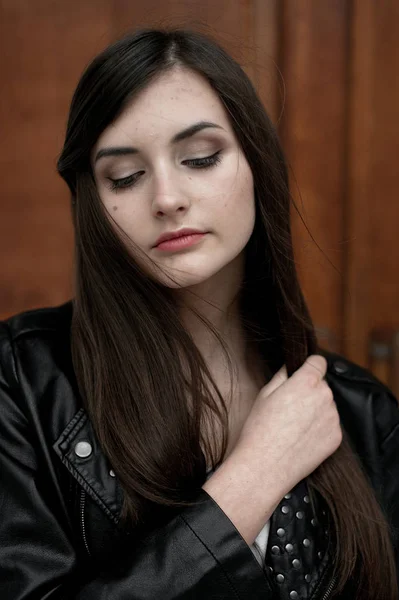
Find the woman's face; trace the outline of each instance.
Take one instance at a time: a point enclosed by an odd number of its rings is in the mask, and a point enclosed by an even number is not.
[[[92,164],[96,183],[101,200],[114,221],[144,254],[144,259],[135,253],[136,260],[160,282],[171,288],[198,285],[221,271],[234,261],[238,264],[243,257],[243,251],[253,231],[255,216],[253,180],[251,170],[230,126],[225,110],[217,95],[203,77],[193,71],[178,68],[164,74],[140,93],[114,122],[104,130],[93,149]],[[157,240],[162,234],[176,231],[183,228],[192,228],[206,233],[191,246],[166,250],[156,247]],[[172,282],[146,260],[147,255],[175,279],[177,283]],[[177,136],[201,122],[213,125],[199,128],[195,133]]]

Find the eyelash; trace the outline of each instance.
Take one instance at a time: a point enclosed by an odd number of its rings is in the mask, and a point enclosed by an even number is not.
[[[220,155],[221,151],[217,151],[214,155],[197,159],[189,159],[183,162],[187,164],[193,168],[203,169],[213,167],[220,163],[222,159]],[[137,173],[121,179],[117,179],[107,178],[110,182],[110,187],[111,191],[117,192],[123,190],[132,188],[138,180],[138,176],[136,179],[135,176],[139,174]]]

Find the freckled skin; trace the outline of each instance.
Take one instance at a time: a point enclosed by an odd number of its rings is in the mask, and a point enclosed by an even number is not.
[[[226,285],[226,273],[238,273],[243,263],[243,251],[253,231],[255,219],[255,205],[252,172],[231,126],[227,113],[217,94],[203,77],[189,69],[176,68],[153,81],[135,97],[116,120],[102,132],[93,150],[93,156],[102,148],[114,146],[132,146],[139,149],[139,153],[126,157],[100,159],[93,168],[100,198],[107,210],[119,213],[113,219],[145,255],[136,254],[137,261],[163,284],[171,288],[184,287],[199,292],[202,286],[210,282]],[[184,227],[195,228],[208,233],[199,244],[180,252],[162,253],[153,246],[162,233],[179,229]],[[174,134],[201,120],[215,123],[223,128],[204,130],[173,146],[170,142]],[[212,156],[220,150],[221,162],[208,168],[197,168],[187,165],[184,161]],[[112,191],[108,178],[122,179],[133,175],[137,176],[135,184],[128,189]],[[144,259],[147,255],[177,280],[173,283]]]

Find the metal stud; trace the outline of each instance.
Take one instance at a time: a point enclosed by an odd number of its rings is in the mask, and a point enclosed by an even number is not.
[[[280,547],[275,545],[273,547],[272,545],[271,552],[274,554],[280,554]]]
[[[303,543],[304,548],[305,547],[309,547],[311,543],[309,539],[305,538],[302,543]]]
[[[311,581],[311,577],[310,574],[306,574],[305,577],[305,581],[309,583]]]
[[[318,552],[318,558],[321,559],[322,559],[322,555],[323,557],[322,552]]]
[[[306,504],[307,502],[307,505],[310,501],[310,499],[308,495],[305,495],[303,499]]]
[[[116,476],[114,471],[113,470],[112,468],[109,472],[109,475],[114,478]]]
[[[281,508],[281,512],[284,514],[287,514],[288,513],[290,509],[289,510],[289,506],[285,505],[284,504]]]
[[[279,537],[283,537],[285,534],[285,530],[282,528],[278,528],[276,533]]]
[[[292,495],[291,493],[287,493],[284,497],[286,499],[290,499]]]
[[[292,552],[294,548],[292,544],[289,543],[285,545],[285,550],[289,553],[291,553]]]
[[[314,518],[310,520],[312,521],[311,522],[312,526],[316,526],[317,522],[315,518]]]
[[[295,569],[299,569],[301,567],[301,563],[300,560],[296,559],[295,558],[292,562],[292,564]]]
[[[296,514],[296,516],[298,519],[302,519],[304,517],[304,513],[302,511],[298,511]]]
[[[348,370],[348,365],[341,361],[339,361],[338,360],[333,363],[333,369],[334,369],[336,373],[341,374],[346,373]]]
[[[299,596],[297,592],[294,590],[292,591],[291,591],[289,596],[291,600],[298,600]]]
[[[283,583],[285,580],[285,579],[284,575],[280,574],[279,573],[276,577],[277,582],[279,583]]]
[[[79,441],[75,446],[74,451],[77,456],[81,458],[85,458],[89,457],[92,453],[92,447],[90,443],[86,441]]]

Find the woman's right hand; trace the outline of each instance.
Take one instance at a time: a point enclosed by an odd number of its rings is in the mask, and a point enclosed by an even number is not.
[[[342,440],[342,433],[339,416],[331,389],[324,379],[327,369],[327,360],[320,355],[310,355],[303,365],[288,378],[285,366],[280,369],[267,384],[261,389],[245,422],[233,452],[242,451],[258,464],[266,467],[269,478],[271,473],[281,489],[282,495],[288,492],[300,481],[312,472],[329,456],[338,448]]]

